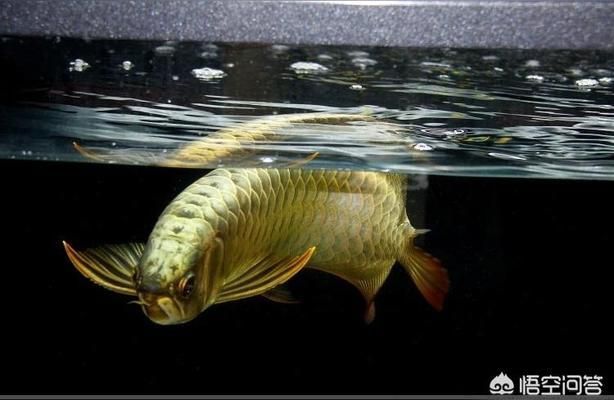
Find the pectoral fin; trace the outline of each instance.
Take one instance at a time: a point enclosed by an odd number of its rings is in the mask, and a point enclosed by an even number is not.
[[[231,281],[225,283],[217,298],[217,303],[226,302],[263,294],[286,282],[302,269],[308,262],[315,250],[315,247],[311,247],[300,256],[292,257],[278,257],[271,255],[262,260]]]
[[[85,157],[96,161],[103,162],[110,161],[101,155],[99,155],[86,148],[85,148],[78,143],[76,142],[72,142],[73,146],[78,153]],[[66,243],[64,242],[64,243],[66,247]]]
[[[296,299],[286,285],[280,285],[262,294],[262,296],[272,301],[287,304],[296,304],[300,303],[300,300]]]
[[[274,167],[277,168],[298,168],[307,164],[312,161],[318,157],[320,153],[319,152],[315,152],[302,159],[300,159],[293,161],[285,163],[279,163]]]
[[[116,245],[109,245],[78,251],[71,246],[67,242],[63,241],[64,248],[69,259],[75,268],[86,277],[95,283],[105,288],[118,293],[126,295],[136,296],[136,291],[134,286],[133,277],[135,271],[139,260],[144,250],[144,245],[141,243],[132,243]]]
[[[98,162],[105,163],[133,164],[140,165],[163,165],[165,160],[161,155],[146,150],[138,149],[117,149],[93,148],[85,147],[73,141],[73,146],[76,151],[84,157]]]

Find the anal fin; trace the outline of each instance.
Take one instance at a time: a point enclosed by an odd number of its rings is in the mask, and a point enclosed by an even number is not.
[[[376,311],[374,302],[373,301],[367,305],[364,316],[364,320],[366,324],[371,324],[374,320],[376,315]]]
[[[391,268],[395,264],[385,260],[385,263],[380,263],[374,268],[380,273],[369,279],[361,280],[355,283],[355,285],[360,291],[365,299],[366,305],[364,317],[365,323],[370,324],[375,318],[376,310],[374,301],[375,297],[389,275]]]

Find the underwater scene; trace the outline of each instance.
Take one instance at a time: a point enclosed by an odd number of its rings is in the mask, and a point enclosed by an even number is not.
[[[434,49],[93,40],[4,37],[0,38],[0,169],[2,175],[4,318],[0,354],[7,367],[0,390],[4,394],[421,394],[425,395],[552,394],[590,395],[612,393],[611,333],[614,164],[614,53],[605,51]]]

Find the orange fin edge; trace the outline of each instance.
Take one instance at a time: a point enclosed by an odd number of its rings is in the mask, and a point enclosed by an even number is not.
[[[442,311],[449,289],[450,283],[448,273],[439,260],[421,249],[412,245],[409,246],[408,252],[405,256],[406,259],[401,262],[415,283],[418,289],[430,305],[438,311]]]
[[[364,320],[365,324],[369,325],[370,324],[374,321],[376,314],[376,310],[374,302],[372,301],[367,305],[364,316]]]
[[[86,158],[87,158],[98,161],[107,161],[102,157],[101,157],[95,153],[77,143],[78,142],[72,142],[73,146],[74,149],[81,155]]]
[[[91,281],[111,291],[125,295],[136,296],[136,290],[127,283],[123,281],[121,277],[115,277],[115,279],[111,279],[104,273],[110,273],[110,271],[105,271],[103,266],[101,270],[99,266],[90,263],[92,260],[86,256],[85,252],[76,251],[67,241],[62,240],[63,247],[68,258],[72,264],[80,273]]]

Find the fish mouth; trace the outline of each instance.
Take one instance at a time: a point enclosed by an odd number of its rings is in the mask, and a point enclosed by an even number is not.
[[[165,296],[161,296],[148,301],[141,296],[141,302],[143,310],[147,317],[154,322],[161,325],[170,325],[183,323],[188,321],[192,318],[188,318],[182,307],[175,300],[170,297]]]

